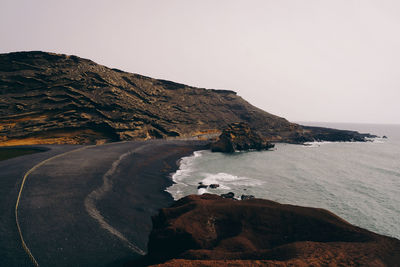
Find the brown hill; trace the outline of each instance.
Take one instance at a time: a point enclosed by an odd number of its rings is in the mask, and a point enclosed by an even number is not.
[[[36,51],[0,54],[0,145],[47,143],[94,143],[138,139],[188,137],[199,136],[208,137],[217,135],[228,124],[234,122],[246,122],[270,141],[300,142],[314,139],[314,130],[305,128],[252,106],[232,91],[197,88],[169,81],[159,80],[106,67],[78,57]],[[352,140],[364,139],[355,132],[345,132],[345,139]],[[324,139],[326,131],[322,130],[318,137]]]
[[[177,201],[169,208],[162,209],[153,219],[153,227],[148,246],[148,255],[140,262],[135,262],[132,266],[144,265],[168,262],[159,266],[400,266],[400,241],[394,238],[386,237],[352,225],[327,210],[280,204],[272,201],[259,199],[252,199],[240,201],[223,198],[213,194],[187,196]]]

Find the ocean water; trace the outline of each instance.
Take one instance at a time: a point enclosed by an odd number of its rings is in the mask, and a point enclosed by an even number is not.
[[[191,156],[181,159],[179,169],[171,176],[176,184],[166,189],[176,199],[191,194],[213,193],[220,194],[233,191],[238,198],[243,194],[272,200],[283,203],[328,209],[351,223],[378,233],[395,237],[400,239],[400,125],[343,124],[321,123],[303,123],[303,124],[367,132],[381,136],[386,135],[387,139],[377,139],[372,142],[360,143],[349,143],[345,142],[333,143],[316,143],[306,146],[302,145],[278,144],[273,151],[251,152],[237,152],[231,155],[206,151],[197,151]],[[197,189],[199,181],[205,184],[220,184],[217,189]]]

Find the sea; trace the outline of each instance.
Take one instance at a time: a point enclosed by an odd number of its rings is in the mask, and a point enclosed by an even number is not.
[[[176,199],[192,194],[212,193],[217,194],[233,192],[237,198],[243,195],[250,195],[283,203],[327,209],[353,224],[381,234],[391,236],[400,239],[400,125],[331,123],[314,123],[300,122],[304,125],[317,126],[348,130],[354,130],[364,133],[371,133],[385,138],[376,138],[369,142],[315,142],[304,145],[298,145],[278,143],[272,151],[237,152],[232,154],[214,153],[207,151],[196,151],[192,155],[181,159],[179,169],[171,176],[175,184],[166,190]],[[219,188],[198,188],[199,183],[208,184],[218,184]]]

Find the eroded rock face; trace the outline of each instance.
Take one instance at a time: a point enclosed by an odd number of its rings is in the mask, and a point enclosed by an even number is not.
[[[178,138],[197,137],[206,139],[217,137],[228,123],[245,122],[269,141],[302,142],[314,140],[314,129],[304,129],[298,125],[254,107],[237,95],[234,91],[197,88],[165,80],[159,80],[102,66],[90,60],[72,56],[35,51],[0,54],[0,145],[9,145],[51,143],[70,143],[75,144],[100,143],[125,140],[142,140],[154,138]],[[317,133],[322,139],[334,136],[318,129]],[[344,133],[345,140],[352,139],[355,133]]]
[[[106,67],[80,57],[40,52],[17,52],[19,53],[0,54],[0,143],[22,140],[29,143],[35,143],[42,141],[46,143],[88,143],[138,139],[186,137],[198,136],[206,138],[218,136],[227,123],[245,121],[271,139],[284,139],[289,137],[299,126],[252,106],[232,91],[197,88],[169,81],[159,80]]]
[[[400,240],[376,234],[361,228],[352,225],[326,210],[289,205],[284,205],[271,201],[259,199],[252,199],[237,201],[220,197],[216,195],[205,194],[188,196],[177,201],[169,208],[162,209],[158,215],[153,218],[153,227],[148,247],[149,254],[147,258],[152,260],[146,264],[167,262],[158,266],[229,266],[234,263],[238,266],[346,266],[397,266],[400,261]]]
[[[211,148],[212,152],[217,152],[232,153],[236,151],[243,151],[255,149],[256,150],[267,150],[274,147],[274,145],[270,143],[258,133],[250,128],[248,124],[244,122],[240,122],[238,123],[233,123],[223,130],[222,134],[218,138],[216,142],[211,144]]]

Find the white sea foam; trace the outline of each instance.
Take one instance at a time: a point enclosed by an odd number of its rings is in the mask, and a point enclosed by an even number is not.
[[[190,186],[188,183],[194,171],[193,165],[196,159],[202,157],[204,151],[195,151],[192,155],[182,158],[179,162],[179,167],[177,171],[170,175],[175,184],[167,188],[166,191],[170,193],[175,200],[176,200],[186,195],[184,188]]]
[[[368,139],[368,140],[374,143],[378,143],[381,144],[386,142],[387,140],[386,138],[378,137],[374,138],[372,138]]]
[[[329,144],[330,144],[334,142],[326,141],[314,141],[312,142],[305,142],[304,145],[306,147],[314,148],[312,147],[318,147],[322,145]]]
[[[180,160],[179,164],[179,168],[172,176],[173,181],[177,183],[184,180],[186,178],[190,177],[190,176],[193,171],[192,166],[194,161],[198,158],[202,156],[203,151],[196,151],[190,156],[184,157]]]
[[[324,141],[315,141],[311,142],[307,142],[303,143],[304,146],[309,148],[318,147],[322,145],[339,143],[338,142]],[[376,137],[370,138],[366,137],[365,140],[368,141],[375,143],[385,143],[387,139],[385,138],[380,137]],[[339,142],[341,143],[348,143],[353,144],[360,143],[358,142],[349,141]]]
[[[204,188],[200,188],[199,190],[198,188],[198,195],[201,195],[206,193],[210,193],[211,192],[207,191],[208,190]]]
[[[220,193],[224,193],[230,190],[234,190],[238,187],[254,187],[263,184],[263,182],[259,180],[247,177],[235,175],[223,172],[214,173],[200,172],[200,170],[196,169],[196,161],[206,153],[206,151],[196,151],[190,156],[182,158],[179,163],[179,168],[171,177],[175,184],[167,188],[166,191],[170,193],[175,200],[189,194]],[[216,189],[206,190],[209,188],[203,188],[197,189],[199,182],[203,183],[205,185],[217,184],[220,186]]]
[[[379,233],[400,238],[400,226],[397,221],[400,216],[400,209],[398,204],[400,200],[399,168],[400,148],[400,126],[390,127],[385,126],[381,131],[369,130],[369,132],[388,135],[389,139],[375,138],[366,143],[360,142],[310,142],[304,147],[286,144],[277,144],[275,152],[236,153],[232,155],[202,151],[196,153],[189,157],[182,159],[179,170],[172,176],[176,184],[168,189],[174,198],[178,199],[190,194],[199,194],[208,193],[221,194],[233,192],[237,198],[243,195],[253,195],[258,198],[269,199],[283,203],[324,208],[333,212],[352,223]],[[198,189],[199,181],[206,185],[219,184],[217,188],[204,188]]]
[[[238,186],[255,186],[263,184],[263,182],[259,180],[251,178],[240,176],[238,176],[226,173],[221,172],[216,174],[204,173],[205,177],[202,181],[202,183],[207,185],[214,184],[219,184],[221,189],[230,189],[229,185]]]

